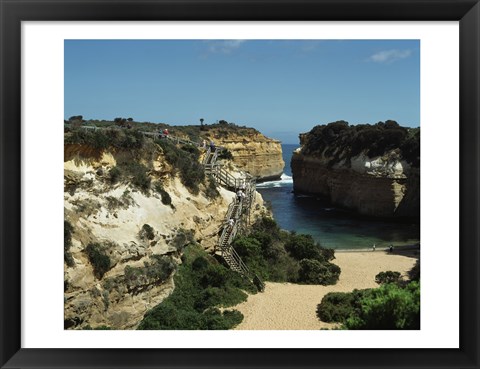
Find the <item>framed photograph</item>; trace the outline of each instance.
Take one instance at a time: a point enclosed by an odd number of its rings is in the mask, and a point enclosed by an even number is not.
[[[478,250],[480,6],[477,1],[262,1],[184,1],[61,1],[1,2],[1,201],[1,261],[0,362],[2,368],[105,367],[211,368],[406,367],[479,368],[478,341],[479,254]],[[331,177],[317,176],[318,165]],[[265,151],[253,157],[246,153],[256,149]],[[64,258],[60,250],[64,228]],[[422,280],[420,289],[420,240]]]

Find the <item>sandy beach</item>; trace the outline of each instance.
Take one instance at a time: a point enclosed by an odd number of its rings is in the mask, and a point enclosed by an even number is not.
[[[416,260],[413,253],[391,254],[381,251],[365,251],[363,252],[336,252],[334,263],[340,266],[341,270],[340,278],[336,285],[331,286],[309,285],[301,285],[286,283],[277,283],[267,282],[264,292],[249,296],[247,301],[234,307],[244,314],[244,321],[235,329],[242,330],[314,330],[333,327],[333,324],[321,322],[316,315],[316,309],[325,294],[329,292],[348,292],[354,289],[361,289],[378,287],[374,279],[376,274],[383,271],[397,271],[404,275],[414,266]]]

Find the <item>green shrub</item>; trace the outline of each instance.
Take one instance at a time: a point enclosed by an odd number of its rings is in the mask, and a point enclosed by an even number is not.
[[[146,313],[138,329],[156,329],[183,330],[230,329],[239,324],[243,318],[242,314],[236,311],[226,311],[222,312],[217,308],[235,305],[246,300],[246,295],[242,290],[256,293],[256,288],[237,273],[227,269],[206,253],[200,247],[191,245],[187,248],[182,258],[183,262],[174,278],[176,287],[171,295],[161,303]]]
[[[154,188],[156,192],[158,192],[161,196],[161,200],[164,205],[172,205],[172,200],[170,195],[169,194],[163,187],[160,183],[157,183]]]
[[[133,199],[130,195],[128,190],[125,190],[121,197],[119,198],[112,196],[106,196],[105,198],[106,202],[106,206],[108,210],[113,211],[120,208],[124,209],[128,209],[128,207],[134,203]]]
[[[253,226],[252,225],[252,230],[258,232],[265,232],[270,234],[275,238],[280,238],[280,228],[276,222],[273,218],[267,216],[263,216],[255,222]]]
[[[408,275],[411,281],[420,281],[420,263],[418,259],[417,259],[415,264],[413,268],[408,272]]]
[[[295,232],[291,232],[285,243],[285,248],[289,253],[293,257],[298,260],[309,259],[313,259],[317,260],[321,262],[330,261],[336,258],[334,256],[334,251],[335,250],[321,247],[318,243],[316,243],[311,235],[301,234],[296,234]]]
[[[229,160],[233,160],[233,156],[231,152],[227,149],[223,149],[218,156],[218,159]]]
[[[280,282],[288,282],[314,284],[321,280],[323,284],[329,284],[336,283],[340,272],[339,268],[328,261],[334,259],[334,249],[324,249],[314,242],[311,236],[285,232],[280,229],[274,220],[268,217],[264,217],[256,221],[252,228],[252,232],[247,236],[236,237],[232,245],[251,271],[265,280]],[[300,260],[305,260],[305,256],[309,256],[321,266],[322,271],[307,270],[310,264],[304,265],[302,274],[300,277],[301,265]]]
[[[134,149],[142,148],[145,142],[145,137],[140,131],[134,130],[110,129],[93,130],[77,129],[73,129],[69,134],[65,136],[64,142],[68,144],[78,144],[87,145],[97,149],[103,150],[109,148]]]
[[[94,271],[94,275],[99,279],[102,279],[103,275],[111,268],[111,261],[108,255],[105,254],[104,249],[100,244],[96,243],[89,243],[86,248],[86,252],[89,260],[92,265]]]
[[[65,262],[67,266],[72,267],[75,265],[74,260],[70,251],[70,250],[72,243],[72,234],[74,231],[73,227],[69,221],[65,220],[64,221],[64,262]]]
[[[400,280],[400,276],[401,276],[399,272],[389,271],[385,271],[387,272],[382,272],[378,273],[375,277],[375,282],[378,284],[394,283],[398,283]]]
[[[400,287],[395,284],[384,284],[380,288],[371,290],[360,300],[361,308],[357,314],[348,318],[345,322],[346,329],[367,329],[371,330],[404,329],[420,329],[420,286],[418,282],[411,282],[404,288]]]
[[[126,174],[129,178],[131,183],[137,188],[140,189],[143,193],[147,193],[150,188],[151,183],[151,179],[148,174],[148,168],[144,165],[137,162],[133,161],[131,162],[125,163],[121,165],[122,169]]]
[[[327,293],[317,308],[317,315],[322,321],[329,322],[337,322],[342,323],[344,329],[420,329],[420,286],[418,282],[412,282],[404,286],[400,286],[392,283],[383,285],[377,289],[355,290],[350,293]]]
[[[150,225],[146,224],[144,224],[139,232],[139,235],[140,239],[147,240],[152,240],[155,238],[154,229]]]
[[[194,242],[194,233],[192,230],[188,230],[181,228],[177,230],[177,231],[174,238],[173,238],[171,242],[173,247],[179,252],[182,252],[185,247],[189,244]]]
[[[205,194],[207,198],[212,200],[217,198],[220,196],[220,192],[218,190],[214,179],[210,176],[208,180],[208,184],[206,188]]]
[[[298,282],[302,283],[311,284],[329,285],[337,283],[341,270],[337,265],[326,262],[321,262],[317,260],[313,259],[304,259],[300,261],[300,268],[299,273]]]
[[[176,268],[175,264],[170,257],[159,255],[152,255],[150,262],[144,262],[144,267],[132,267],[127,265],[124,270],[124,282],[127,287],[129,293],[134,294],[134,295],[144,291],[153,285],[158,285],[167,280],[175,270]]]
[[[109,172],[109,179],[112,184],[119,182],[122,176],[122,173],[120,169],[116,166],[114,167],[112,167]]]
[[[194,194],[198,194],[199,190],[199,184],[204,181],[205,177],[203,166],[200,164],[199,159],[200,154],[198,149],[191,145],[183,145],[180,149],[169,140],[161,139],[155,141],[162,149],[166,160],[179,174],[181,182]]]
[[[355,301],[362,295],[355,289],[353,293],[333,292],[328,293],[323,297],[321,303],[317,307],[317,315],[323,322],[343,322],[355,313]]]
[[[290,238],[285,245],[285,249],[288,251],[291,256],[298,260],[309,259],[320,259],[321,257],[320,251],[318,245],[317,246],[311,235],[303,234],[298,235],[293,233]]]
[[[243,258],[248,258],[257,255],[261,255],[261,244],[259,240],[252,236],[248,236],[244,237],[239,237],[235,239],[233,245],[238,254]]]

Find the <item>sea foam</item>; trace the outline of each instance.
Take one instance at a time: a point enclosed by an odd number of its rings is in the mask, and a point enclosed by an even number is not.
[[[270,181],[260,183],[255,186],[258,188],[265,188],[284,187],[289,186],[294,183],[293,182],[293,178],[284,173],[281,176],[280,180]]]

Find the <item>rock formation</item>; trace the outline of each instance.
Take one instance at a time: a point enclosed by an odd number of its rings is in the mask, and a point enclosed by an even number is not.
[[[235,194],[219,187],[219,195],[214,199],[207,198],[202,184],[199,194],[192,193],[182,183],[171,166],[166,161],[158,148],[148,147],[141,150],[126,150],[122,149],[100,150],[82,144],[64,144],[64,207],[66,224],[65,239],[71,238],[70,246],[65,248],[65,328],[78,329],[108,327],[114,329],[135,329],[146,311],[152,308],[168,296],[174,288],[173,276],[183,248],[193,240],[207,250],[212,250],[229,204]],[[127,180],[112,182],[112,170],[120,163],[141,162],[148,170],[147,174],[152,181],[152,189],[144,192]],[[163,198],[162,193],[154,190],[153,183],[161,183],[163,191],[169,195],[171,204]],[[257,212],[264,211],[262,197],[257,194]],[[67,230],[71,225],[72,231],[67,237]]]
[[[215,142],[215,144],[225,147],[232,153],[234,162],[239,169],[246,171],[258,179],[258,181],[263,181],[279,179],[283,171],[285,164],[282,157],[282,150],[280,141],[269,138],[254,129],[248,128],[227,129],[217,128],[206,130],[207,137]]]
[[[402,151],[397,148],[391,148],[379,155],[368,155],[369,147],[360,147],[354,156],[349,155],[352,151],[352,145],[340,146],[345,143],[347,135],[340,135],[340,130],[334,133],[321,126],[321,134],[318,129],[315,136],[311,133],[301,135],[301,142],[303,146],[294,152],[291,163],[295,192],[320,196],[330,201],[335,205],[350,209],[364,215],[380,217],[407,217],[420,218],[420,169],[405,160],[402,156]],[[354,138],[359,139],[356,132]]]

